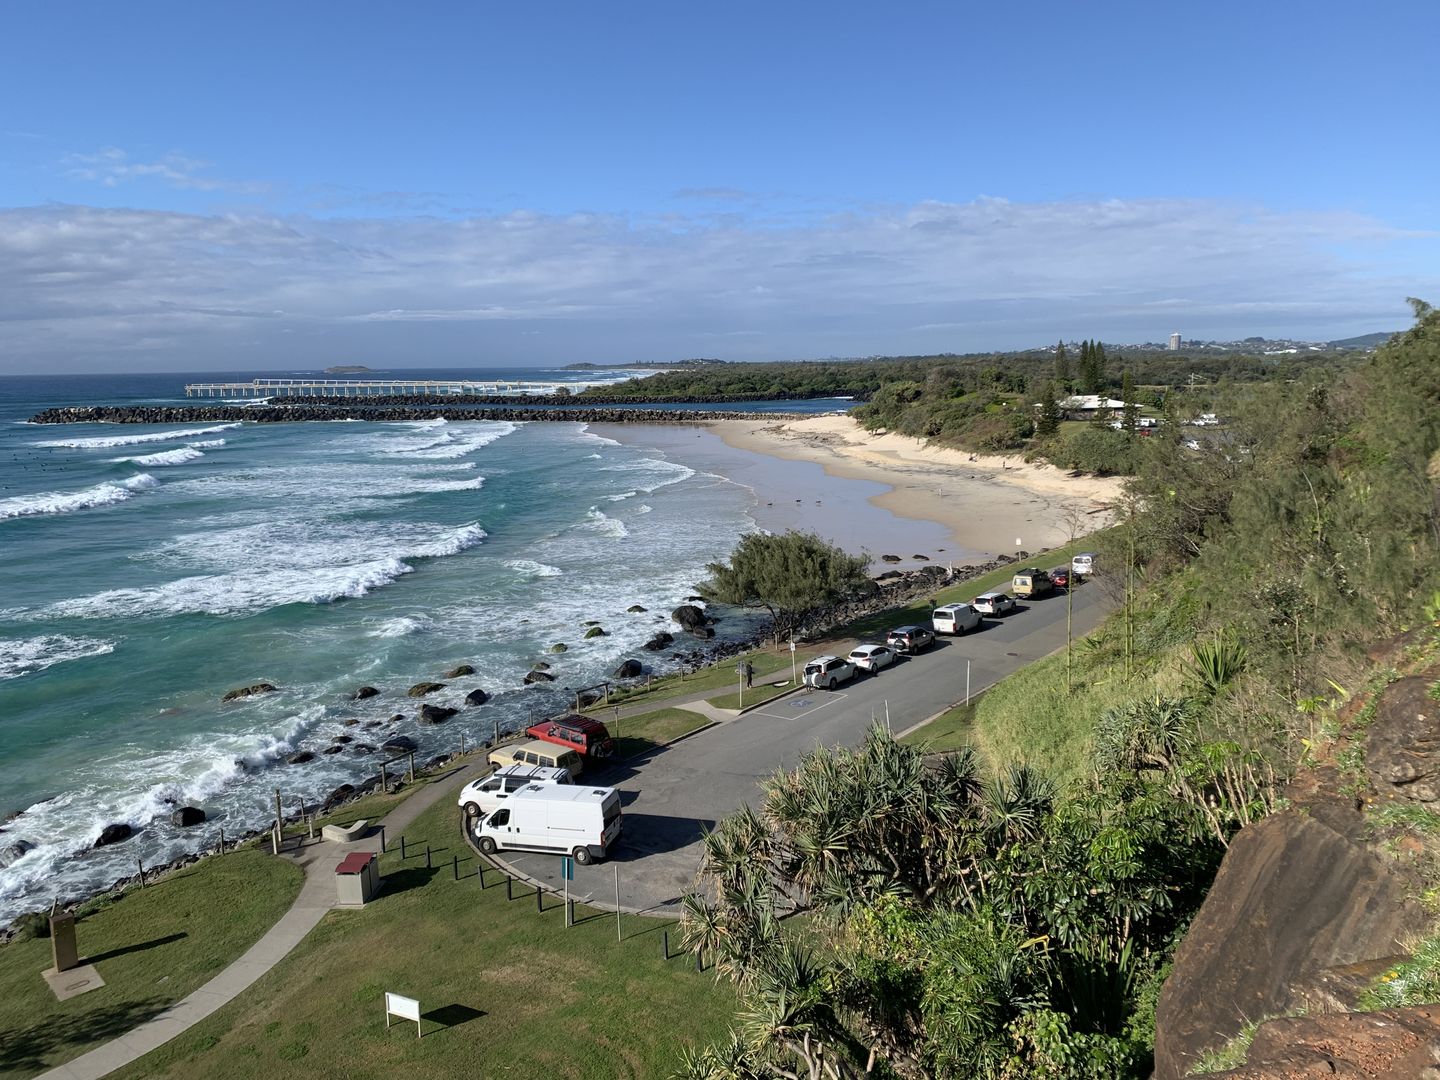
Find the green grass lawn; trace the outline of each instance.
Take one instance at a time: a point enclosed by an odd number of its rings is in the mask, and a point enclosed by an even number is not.
[[[211,857],[157,880],[147,888],[99,898],[82,907],[76,926],[80,955],[92,961],[107,985],[65,1002],[57,1002],[39,972],[52,966],[49,938],[14,942],[0,948],[0,1077],[26,1078],[67,1060],[142,1023],[209,980],[263,935],[293,903],[304,877],[299,867],[249,848],[218,857]]]
[[[770,680],[763,682],[756,681],[754,685],[742,693],[737,691],[707,699],[710,704],[718,708],[736,710],[742,707],[749,708],[789,692],[796,687],[790,680],[790,672],[786,669],[783,681]],[[802,665],[804,661],[796,661]]]
[[[685,709],[664,708],[615,721],[609,721],[611,732],[617,743],[616,756],[622,760],[646,752],[709,724],[710,720],[699,714]]]
[[[612,692],[609,704],[628,707],[637,703],[693,694],[699,696],[708,691],[738,691],[739,679],[735,669],[741,659],[748,658],[754,667],[754,681],[759,682],[767,676],[782,672],[788,678],[791,668],[791,654],[787,646],[779,651],[771,649],[758,649],[742,655],[738,655],[692,673],[666,676],[624,694]],[[795,661],[801,668],[807,660],[826,651],[818,647],[800,647],[795,654]]]
[[[930,751],[939,752],[952,751],[974,744],[974,713],[978,706],[977,702],[968,705],[957,705],[925,725],[904,736],[899,740],[902,744],[922,747]]]
[[[665,1077],[678,1066],[682,1047],[710,1043],[727,1031],[737,1002],[729,984],[695,972],[690,957],[661,958],[661,929],[668,928],[675,948],[674,923],[627,916],[617,944],[615,915],[577,907],[577,926],[565,929],[562,904],[549,896],[542,914],[528,891],[508,903],[500,874],[489,872],[490,888],[481,890],[472,853],[459,835],[456,808],[442,801],[405,829],[411,857],[402,865],[395,849],[381,859],[387,890],[366,910],[331,912],[295,951],[247,992],[193,1029],[113,1076],[269,1080],[291,1076],[423,1080],[433,1077]],[[386,990],[420,1000],[426,1037],[417,1040],[413,1023],[385,1028],[382,1001]],[[463,878],[453,881],[450,858],[459,852]],[[437,867],[426,871],[422,851],[430,843]]]

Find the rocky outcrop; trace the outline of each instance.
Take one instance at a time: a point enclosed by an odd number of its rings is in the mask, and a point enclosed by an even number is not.
[[[1428,697],[1430,680],[1416,675],[1392,682],[1382,693],[1366,741],[1366,763],[1371,779],[1382,794],[1425,804],[1440,801],[1440,702]]]
[[[662,651],[670,646],[675,641],[674,636],[666,632],[659,632],[644,644],[643,648],[650,651]]]
[[[382,750],[395,753],[415,752],[418,748],[417,742],[407,736],[393,736],[385,741],[381,746]]]
[[[373,686],[361,686],[352,696],[352,700],[363,700],[376,696],[381,692]]]
[[[691,635],[702,640],[709,640],[715,638],[715,630],[709,626],[697,626],[692,628],[687,632]]]
[[[328,811],[338,806],[354,795],[356,789],[349,783],[338,785],[327,797],[321,807],[322,811]]]
[[[419,709],[418,720],[421,724],[430,725],[442,723],[456,715],[459,710],[451,707],[424,704]]]
[[[555,681],[555,677],[547,672],[537,669],[533,669],[524,676],[524,685],[533,685],[539,683],[547,683]]]
[[[413,698],[422,697],[445,688],[445,684],[436,682],[421,682],[410,687],[407,691],[407,695]]]
[[[221,703],[242,699],[261,694],[275,692],[278,688],[274,685],[267,682],[262,682],[230,690],[223,695]]]
[[[683,604],[672,610],[671,617],[684,631],[691,631],[709,624],[709,620],[704,610],[692,604]]]
[[[1211,1080],[1299,1080],[1311,1077],[1353,1077],[1374,1080],[1440,1080],[1440,1006],[1420,1006],[1356,1014],[1348,1013],[1280,1018],[1260,1025],[1248,1050],[1245,1065],[1223,1073],[1208,1075]]]
[[[444,673],[443,677],[449,679],[459,678],[475,674],[475,669],[472,665],[466,664],[461,664]]]
[[[607,636],[607,632],[600,626],[593,626],[584,633],[584,638],[588,639]]]
[[[483,705],[489,700],[490,696],[484,689],[478,688],[469,692],[465,698],[465,704],[470,707],[477,707]]]
[[[0,868],[8,867],[37,846],[33,842],[23,839],[18,839],[0,848]]]
[[[627,609],[627,613],[633,614],[646,613],[648,609],[641,605],[636,604],[631,606]]]
[[[94,845],[97,848],[111,845],[122,842],[135,834],[133,829],[128,823],[112,823],[104,827]]]
[[[339,744],[333,744],[326,747],[320,752],[324,755],[332,755],[340,753],[344,750],[344,746]]]
[[[568,645],[562,642],[558,642],[551,645],[548,651],[553,654],[562,654],[568,652]]]
[[[304,764],[314,760],[315,754],[310,751],[300,751],[289,756],[286,760],[288,764],[295,765]]]
[[[192,827],[207,821],[207,816],[204,810],[193,806],[183,806],[172,811],[170,818],[171,824],[177,827]]]
[[[1287,810],[1237,833],[1206,899],[1179,948],[1156,1011],[1155,1080],[1180,1080],[1207,1051],[1221,1047],[1253,1018],[1282,1015],[1296,1007],[1294,986],[1321,971],[1403,951],[1402,939],[1427,925],[1426,913],[1407,898],[1413,884],[1367,848],[1313,817]]]
[[[631,658],[624,661],[614,670],[613,677],[621,679],[638,678],[643,672],[643,666],[639,660]]]

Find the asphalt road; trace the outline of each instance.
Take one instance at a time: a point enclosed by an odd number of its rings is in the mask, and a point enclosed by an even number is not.
[[[624,805],[624,832],[606,862],[574,867],[571,897],[614,909],[618,868],[620,906],[625,910],[674,915],[682,895],[693,886],[701,859],[701,832],[745,803],[759,801],[758,781],[780,768],[792,768],[815,746],[853,745],[861,739],[874,718],[900,732],[964,699],[968,662],[971,694],[1065,646],[1066,602],[1063,591],[1039,601],[1022,601],[1017,610],[999,618],[985,618],[980,628],[958,638],[943,637],[923,654],[905,659],[873,676],[862,676],[832,692],[795,693],[638,759],[586,772],[585,780],[619,788]],[[502,857],[508,866],[558,892],[565,891],[559,856],[512,853]],[[1074,633],[1077,638],[1095,628],[1113,606],[1096,584],[1077,587],[1074,599]]]

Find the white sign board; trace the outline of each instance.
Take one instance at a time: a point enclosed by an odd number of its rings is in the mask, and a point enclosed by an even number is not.
[[[422,1037],[420,1005],[417,999],[413,999],[396,994],[385,992],[386,1026],[388,1030],[392,1016],[415,1021],[417,1025],[417,1038]]]

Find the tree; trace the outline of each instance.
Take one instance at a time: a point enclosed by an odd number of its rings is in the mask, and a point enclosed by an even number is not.
[[[867,558],[850,555],[813,534],[791,530],[779,535],[753,533],[742,538],[727,563],[710,563],[706,568],[711,577],[701,590],[708,596],[723,603],[765,608],[772,617],[777,635],[789,633],[806,613],[873,589]]]
[[[1065,345],[1062,339],[1057,345],[1054,364],[1054,373],[1055,381],[1062,390],[1068,388],[1071,377],[1071,372],[1069,359]]]
[[[1036,435],[1043,439],[1054,436],[1058,431],[1061,415],[1054,386],[1047,381],[1040,385],[1040,407],[1036,427]]]
[[[1124,403],[1122,411],[1122,429],[1133,435],[1137,429],[1138,413],[1138,407],[1135,401],[1135,389],[1130,371],[1128,367],[1123,371],[1121,396]]]

